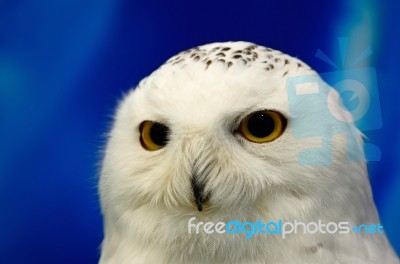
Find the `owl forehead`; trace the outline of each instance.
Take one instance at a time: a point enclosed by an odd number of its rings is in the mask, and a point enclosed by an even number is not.
[[[209,71],[201,73],[193,67],[177,70],[170,74],[156,77],[149,79],[144,87],[140,89],[141,104],[146,104],[145,110],[151,115],[147,118],[161,121],[185,123],[193,125],[193,122],[201,122],[205,125],[229,119],[233,119],[243,114],[262,109],[280,109],[287,104],[286,93],[284,87],[284,81],[281,77],[264,76],[262,71],[258,69],[254,70],[239,70],[232,72],[226,72],[223,68],[219,67]]]
[[[269,109],[281,110],[287,106],[285,83],[286,78],[293,73],[310,71],[309,67],[297,59],[277,51],[246,42],[230,42],[226,43],[215,43],[194,48],[174,56],[142,82],[139,86],[141,104],[146,104],[145,108],[149,113],[149,119],[164,120],[176,119],[185,122],[191,122],[191,120],[218,121],[225,118],[254,110]]]
[[[304,63],[279,51],[248,42],[227,42],[223,43],[214,43],[196,47],[182,52],[171,58],[163,65],[166,67],[184,67],[193,63],[203,64],[205,71],[213,64],[217,63],[222,64],[227,68],[234,67],[238,65],[241,67],[259,67],[266,71],[277,71],[287,69],[294,66],[298,68],[309,68]],[[287,75],[287,71],[282,73]]]

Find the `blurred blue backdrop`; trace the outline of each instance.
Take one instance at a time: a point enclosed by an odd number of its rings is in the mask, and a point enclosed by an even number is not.
[[[349,37],[349,50],[355,56],[369,46],[374,53],[358,67],[376,67],[382,114],[383,128],[365,132],[372,143],[378,145],[382,152],[381,162],[370,162],[369,167],[374,194],[384,227],[394,247],[400,253],[400,205],[400,152],[399,119],[400,47],[399,6],[398,1],[317,1],[277,1],[249,0],[240,2],[226,1],[219,2],[213,1],[182,2],[176,1],[88,0],[41,1],[31,0],[0,0],[0,263],[97,263],[102,235],[102,224],[96,188],[99,152],[116,103],[123,93],[177,52],[198,45],[217,41],[246,40],[281,50],[302,59],[320,72],[336,71],[334,67],[314,56],[319,48],[335,62],[339,61],[338,37]]]

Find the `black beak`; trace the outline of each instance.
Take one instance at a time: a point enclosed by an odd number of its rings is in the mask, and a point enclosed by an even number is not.
[[[198,177],[195,175],[192,176],[191,184],[195,200],[196,206],[197,204],[198,211],[202,211],[203,209],[203,202],[205,201],[203,191],[204,193],[204,184],[203,184],[198,181]]]
[[[210,173],[214,167],[214,164],[210,162],[204,167],[200,169],[198,165],[200,161],[196,159],[193,165],[192,169],[191,186],[193,191],[195,203],[199,212],[203,211],[203,204],[209,199],[211,195],[210,191],[205,192],[205,187],[207,180],[208,177]]]

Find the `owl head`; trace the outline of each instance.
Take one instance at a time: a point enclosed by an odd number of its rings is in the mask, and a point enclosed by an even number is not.
[[[103,209],[106,215],[121,216],[125,211],[138,209],[161,210],[169,214],[186,214],[213,215],[223,212],[234,212],[247,215],[256,212],[268,212],[269,216],[298,216],[310,215],[322,208],[331,208],[339,203],[332,196],[339,193],[343,201],[357,197],[358,192],[368,192],[364,162],[347,159],[351,153],[359,156],[362,151],[362,140],[348,113],[341,105],[337,92],[324,83],[313,70],[301,61],[281,52],[246,42],[229,42],[204,45],[179,53],[146,78],[133,90],[126,95],[118,107],[105,151],[100,184]],[[310,77],[318,81],[302,83],[291,90],[288,84],[292,79]],[[317,95],[310,102],[305,95],[316,90]],[[359,186],[356,190],[350,191],[351,186]],[[290,96],[294,90],[296,96]]]

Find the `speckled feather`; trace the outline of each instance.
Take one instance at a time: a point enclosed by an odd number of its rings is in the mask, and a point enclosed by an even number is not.
[[[248,67],[257,67],[265,69],[265,71],[272,71],[276,69],[282,71],[284,76],[289,72],[285,71],[292,67],[291,63],[298,68],[304,67],[309,69],[309,67],[301,61],[287,55],[279,51],[268,48],[251,43],[245,42],[229,42],[225,43],[215,43],[197,47],[184,51],[169,59],[165,64],[183,68],[189,64],[198,63],[203,63],[206,70],[213,64],[218,63],[222,63],[227,68],[237,65]]]

